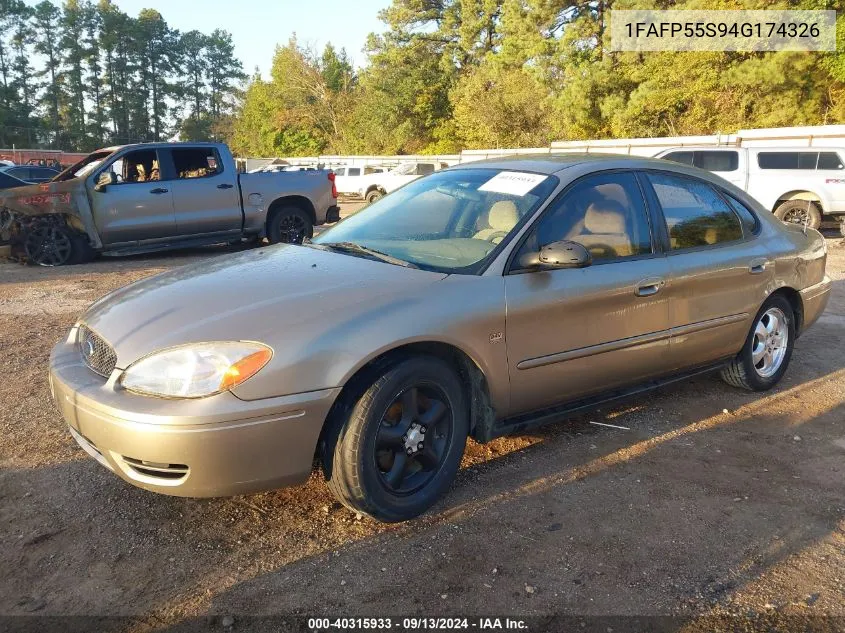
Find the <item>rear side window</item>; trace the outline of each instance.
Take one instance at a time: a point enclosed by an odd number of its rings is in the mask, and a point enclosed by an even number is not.
[[[756,215],[745,205],[728,194],[724,194],[727,200],[740,219],[746,234],[751,235],[758,234],[760,227],[760,222]]]
[[[738,170],[738,152],[734,151],[695,151],[694,166],[713,172],[729,172]]]
[[[417,175],[428,175],[434,172],[435,170],[434,164],[426,163],[421,163],[417,165]]]
[[[359,176],[362,169],[358,168],[350,168],[349,167],[347,176]]]
[[[845,169],[845,166],[839,156],[836,152],[820,152],[817,169],[822,170],[840,170]]]
[[[215,175],[222,172],[222,168],[215,149],[210,147],[208,148],[196,148],[172,149],[172,155],[176,174],[179,179],[188,179],[201,178]]]
[[[809,151],[797,152],[759,152],[758,157],[758,166],[762,169],[783,170],[787,169],[800,170],[840,170],[845,168],[841,160],[836,152],[815,152]]]
[[[670,246],[672,250],[709,246],[741,240],[743,236],[742,226],[737,216],[712,187],[702,181],[660,173],[649,173],[648,178],[653,187],[663,211],[670,239]]]

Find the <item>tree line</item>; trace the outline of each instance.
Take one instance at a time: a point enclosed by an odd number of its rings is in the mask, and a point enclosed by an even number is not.
[[[0,0],[0,147],[51,147],[74,151],[88,151],[107,144],[163,140],[178,132],[186,140],[221,138],[227,134],[245,75],[235,55],[231,35],[220,28],[207,35],[195,30],[182,33],[170,27],[159,11],[143,9],[136,18],[123,13],[111,0],[67,0],[60,5],[44,0],[32,7],[19,0]]]
[[[252,77],[228,138],[238,154],[256,156],[356,153],[366,154],[449,153],[471,148],[547,146],[551,140],[664,136],[732,132],[744,128],[845,123],[845,54],[798,52],[619,53],[610,51],[609,12],[613,9],[701,8],[699,0],[587,0],[394,0],[380,15],[385,32],[369,36],[366,48],[369,63],[362,69],[354,70],[345,53],[329,45],[319,54],[293,39],[276,50],[270,78]],[[842,0],[794,0],[764,3],[753,0],[722,0],[719,9],[842,9]],[[845,36],[845,17],[837,16],[838,40]]]

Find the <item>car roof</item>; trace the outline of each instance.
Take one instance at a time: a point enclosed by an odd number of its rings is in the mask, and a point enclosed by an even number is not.
[[[515,156],[501,157],[463,163],[449,168],[449,170],[479,168],[527,171],[551,175],[577,165],[594,164],[603,169],[626,168],[666,168],[667,161],[659,159],[621,154],[613,154],[561,153],[559,154],[531,154]]]

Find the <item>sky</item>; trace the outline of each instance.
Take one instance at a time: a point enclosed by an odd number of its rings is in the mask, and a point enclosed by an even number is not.
[[[344,47],[356,66],[363,66],[367,60],[362,50],[369,32],[382,32],[385,26],[377,19],[378,12],[389,5],[390,0],[209,0],[113,0],[124,12],[134,17],[144,8],[152,8],[159,11],[170,26],[181,31],[198,30],[208,34],[216,28],[222,28],[232,33],[237,57],[243,62],[244,70],[251,75],[257,66],[265,77],[269,75],[274,50],[277,43],[285,43],[295,31],[300,44],[317,47],[320,51],[329,41],[338,49]],[[38,0],[28,0],[28,4],[36,4]]]

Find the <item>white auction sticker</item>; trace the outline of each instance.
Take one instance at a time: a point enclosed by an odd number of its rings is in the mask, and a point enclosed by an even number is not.
[[[537,174],[522,172],[502,171],[479,187],[478,190],[483,191],[521,196],[525,195],[540,183],[547,179],[546,175]]]

